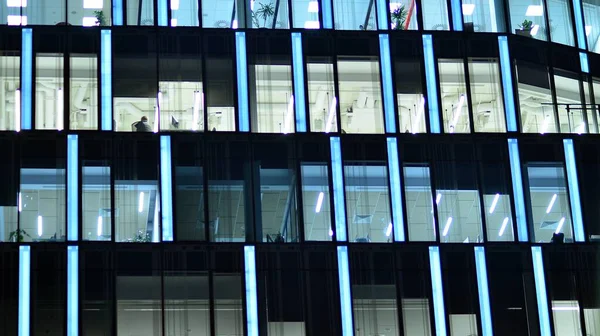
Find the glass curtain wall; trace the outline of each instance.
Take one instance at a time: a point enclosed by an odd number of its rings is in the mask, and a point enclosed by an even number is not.
[[[19,109],[20,104],[14,102],[21,97],[20,84],[20,65],[21,43],[21,30],[5,31],[0,38],[0,93],[4,98],[0,99],[0,130],[15,130],[21,127]]]
[[[212,253],[210,262],[212,273],[212,292],[214,315],[214,329],[215,335],[243,335],[246,328],[245,323],[244,294],[244,258],[242,248],[220,247],[215,247]]]
[[[30,333],[34,335],[38,334],[49,334],[49,330],[56,334],[66,334],[66,325],[64,322],[67,318],[67,286],[65,286],[67,280],[66,249],[60,246],[37,245],[31,247],[30,290]]]
[[[587,44],[588,50],[600,54],[600,2],[596,0],[582,0],[582,6],[584,15],[585,27],[585,33],[587,40]]]
[[[200,1],[196,0],[170,0],[170,9],[171,17],[170,26],[174,27],[179,26],[192,26],[196,27],[199,26],[199,7]]]
[[[66,106],[69,119],[69,129],[87,129],[94,130],[98,129],[99,103],[98,94],[99,90],[98,71],[99,35],[97,30],[81,32],[71,34],[69,46],[70,80],[69,90],[70,96],[70,104]]]
[[[113,213],[112,208],[111,177],[112,155],[112,142],[106,137],[98,137],[92,138],[87,138],[81,137],[79,141],[80,150],[81,182],[82,237],[84,240],[101,241],[111,241],[112,235],[112,225]]]
[[[424,30],[450,30],[450,27],[448,13],[448,7],[447,1],[443,0],[422,0],[421,2]]]
[[[151,26],[155,25],[155,11],[154,7],[155,1],[153,0],[123,0],[125,21],[126,25],[131,26]]]
[[[69,104],[65,104],[66,99],[65,92],[65,61],[66,41],[65,34],[56,32],[52,33],[40,32],[34,42],[34,55],[35,79],[34,86],[35,98],[34,102],[35,120],[35,129],[46,129],[61,130],[65,129],[65,108],[69,108]]]
[[[548,28],[546,22],[546,12],[544,0],[508,0],[508,4],[510,16],[510,27],[512,32],[518,35],[548,41]]]
[[[330,0],[333,2],[335,29],[342,30],[376,30],[378,29],[377,25],[375,0]]]
[[[393,30],[418,30],[417,13],[417,5],[415,0],[395,0],[390,2],[389,12],[390,18],[390,28]]]
[[[22,0],[20,21],[21,25],[52,25],[63,26],[67,24],[65,15],[67,11],[67,5],[65,0],[53,1],[28,1]],[[7,19],[9,25],[19,25],[19,16],[18,11],[13,11]]]
[[[68,25],[89,27],[94,26],[110,26],[112,22],[111,18],[112,16],[112,9],[111,0],[67,0],[68,12]]]
[[[115,268],[114,251],[103,246],[92,247],[92,246],[81,245],[79,248],[79,259],[80,263],[78,284],[80,289],[80,327],[83,333],[92,335],[94,334],[107,335],[113,333],[114,317],[115,283]]]
[[[321,10],[321,5],[322,1],[312,0],[291,0],[292,8],[291,12],[292,16],[293,28],[317,29],[321,28],[319,20],[319,13]]]
[[[0,157],[4,158],[0,163],[0,183],[3,187],[0,191],[0,242],[18,242],[20,237],[17,225],[18,220],[19,202],[19,184],[18,180],[19,174],[18,146],[13,138],[2,137],[0,140]]]
[[[462,0],[462,14],[464,23],[463,30],[469,32],[505,32],[504,4],[503,1],[466,0]]]

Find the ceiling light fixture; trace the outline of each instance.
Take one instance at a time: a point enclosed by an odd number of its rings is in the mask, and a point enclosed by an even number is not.
[[[490,207],[489,213],[492,214],[495,210],[496,207],[499,200],[500,195],[501,194],[497,193],[494,198]]]
[[[333,116],[334,118],[337,104],[337,98],[335,97],[334,96],[330,105],[327,121],[325,131],[325,133],[329,133],[331,130],[332,125],[333,121]]]
[[[503,236],[504,233],[506,228],[509,221],[509,217],[505,217],[503,221],[500,229],[499,234],[500,237]]]
[[[452,217],[448,217],[448,218],[443,231],[443,236],[445,237],[447,235],[450,228],[451,224],[453,220],[453,218]]]
[[[320,213],[321,210],[324,197],[324,193],[322,192],[320,192],[318,196],[317,203],[315,208],[315,212],[318,213]]]
[[[530,5],[527,8],[525,16],[543,16],[543,6],[541,5]]]
[[[553,194],[553,195],[546,210],[547,215],[549,213],[550,213],[554,205],[557,198],[557,194]]]
[[[557,227],[555,231],[555,234],[557,234],[561,232],[563,226],[565,221],[565,217],[562,217],[559,222]]]
[[[462,8],[463,15],[468,16],[472,15],[474,11],[475,7],[475,4],[464,4],[463,3]]]
[[[144,206],[144,192],[140,192],[139,194],[138,205],[138,211],[140,214],[143,210]]]

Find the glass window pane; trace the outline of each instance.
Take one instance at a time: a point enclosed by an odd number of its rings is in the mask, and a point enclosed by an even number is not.
[[[81,329],[84,334],[95,335],[93,334],[108,335],[113,333],[114,313],[114,303],[115,291],[114,284],[115,278],[114,253],[109,249],[102,247],[93,248],[82,245],[79,248],[80,271],[79,274],[79,284],[81,301],[80,306]]]
[[[30,334],[35,335],[49,334],[50,329],[55,334],[62,335],[66,333],[65,326],[66,317],[67,286],[65,286],[67,280],[66,257],[66,249],[63,247],[52,247],[40,245],[31,247],[31,270],[30,289],[31,293],[30,322],[31,327]]]
[[[464,23],[463,30],[469,32],[505,32],[503,1],[464,0],[462,2],[462,12]]]
[[[159,66],[158,80],[160,99],[160,131],[203,131],[205,123],[203,95],[201,44],[199,36],[175,34],[163,32],[159,34]]]
[[[233,32],[227,32],[218,34],[205,34],[204,39],[205,67],[206,91],[207,125],[206,129],[212,131],[235,131],[235,106],[237,99],[235,87],[237,82],[237,78],[235,74],[235,66],[234,57],[235,53],[234,38]]]
[[[251,14],[252,18],[252,28],[286,29],[289,29],[289,22],[288,1],[264,0],[259,0],[257,1],[250,1]],[[239,5],[238,1],[237,5]]]
[[[387,166],[386,159],[385,145],[379,142],[369,142],[364,141],[348,142],[342,143],[343,147],[346,212],[348,227],[349,240],[360,243],[377,242],[389,242],[393,241],[392,230]]]
[[[111,142],[104,140],[98,140],[81,138],[80,143],[82,156],[81,160],[82,206],[82,236],[84,240],[91,240],[110,241],[112,237],[111,226],[112,221],[111,200]]]
[[[46,34],[42,33],[36,40],[34,48],[35,56],[35,129],[57,129],[61,130],[65,128],[65,108],[69,105],[64,103],[65,99],[64,66],[64,58],[65,36],[61,34]]]
[[[547,40],[548,38],[546,25],[544,4],[543,0],[508,0],[509,5],[510,21],[511,30],[516,34],[522,36],[531,37],[542,40]]]
[[[335,27],[335,29],[342,30],[377,30],[376,13],[375,2],[367,0],[333,0]]]
[[[587,133],[587,127],[585,111],[581,109],[582,99],[580,88],[581,84],[577,74],[559,69],[554,69],[554,80],[559,118],[561,133]]]
[[[448,15],[447,2],[444,0],[422,0],[423,16],[423,20],[424,30],[450,30],[448,19]]]
[[[0,163],[0,184],[2,187],[0,190],[0,242],[17,242],[23,240],[18,238],[23,236],[17,230],[19,196],[18,187],[19,166],[18,155],[18,148],[14,139],[0,139],[0,155],[3,159]]]
[[[125,22],[126,20],[126,25],[133,26],[154,26],[154,0],[126,0],[126,9],[124,12],[126,15]]]
[[[406,0],[396,0],[394,1],[390,1],[390,7],[391,29],[396,30],[418,30],[417,14],[416,5],[416,1]]]
[[[89,32],[71,35],[70,73],[70,83],[69,87],[70,99],[70,105],[66,106],[69,110],[69,129],[98,129],[98,35],[96,31],[89,31]]]
[[[21,162],[20,177],[21,211],[19,217],[19,226],[24,241],[49,242],[65,240],[66,226],[66,194],[65,190],[66,174],[66,139],[55,135],[51,138],[39,138],[21,142]]]
[[[326,162],[317,163],[303,162],[301,166],[302,182],[302,193],[304,210],[305,239],[309,240],[330,241],[333,234],[331,220],[330,193],[328,179],[328,168]]]
[[[149,139],[133,141],[129,138],[117,138],[114,142],[114,166],[115,210],[115,241],[120,242],[132,242],[136,243],[153,242],[158,242],[160,235],[159,231],[160,223],[159,207],[160,199],[158,192],[158,144],[156,139]]]
[[[292,12],[293,28],[297,28],[316,29],[320,28],[319,17],[320,6],[321,1],[313,0],[292,0]]]
[[[144,249],[120,248],[116,255],[116,303],[117,335],[135,334],[152,335],[157,331],[162,329],[161,275],[160,257],[159,253]]]
[[[177,26],[199,26],[198,14],[198,10],[199,0],[170,0],[171,19],[170,26],[174,27]]]
[[[421,65],[422,53],[422,42],[420,39],[398,38],[392,38],[391,43],[394,66],[394,77],[396,85],[396,96],[399,119],[399,131],[406,133],[425,133],[427,128],[425,106],[425,100],[422,79],[423,73]]]
[[[337,115],[338,99],[335,90],[333,51],[333,37],[319,30],[319,33],[311,34],[310,33],[303,36],[304,48],[306,63],[306,73],[308,92],[310,127],[311,132],[338,132],[338,126]]]
[[[15,32],[5,32],[0,39],[0,76],[3,80],[4,85],[9,89],[3,93],[6,95],[4,99],[9,102],[4,103],[0,116],[0,130],[14,130],[20,126],[20,116],[15,108],[14,99],[21,96],[21,92],[15,90],[20,87],[20,56],[21,44],[20,29]]]
[[[252,131],[258,133],[293,133],[295,129],[295,122],[291,59],[291,45],[290,34],[278,34],[268,37],[252,34],[247,34],[249,91]]]
[[[506,132],[505,116],[501,83],[499,64],[497,59],[493,58],[471,58],[468,63],[470,80],[470,89],[472,98],[474,126],[476,132]]]
[[[138,31],[131,32],[114,32],[113,37],[113,110],[115,121],[114,130],[128,132],[152,132],[158,130],[158,93],[156,35]]]
[[[566,0],[547,0],[548,12],[550,28],[550,34],[552,42],[555,42],[572,46],[576,45],[575,44],[573,25],[570,6],[570,1]]]
[[[214,313],[215,335],[243,335],[245,328],[245,313],[243,295],[244,284],[243,277],[243,259],[242,248],[234,250],[228,249],[218,249],[212,253],[211,262],[211,267],[213,270],[213,285]]]
[[[111,0],[100,0],[90,1],[88,0],[79,1],[68,0],[68,21],[69,25],[78,26],[111,26],[111,17],[112,13],[111,6]],[[30,1],[34,3],[38,1]]]
[[[235,0],[201,0],[202,16],[202,25],[206,28],[238,28],[237,17],[236,4],[243,4],[245,1]]]
[[[431,186],[430,169],[429,165],[425,164],[411,164],[404,165],[403,172],[404,172],[405,198],[407,213],[409,241],[435,241],[436,237],[436,227],[433,209],[433,191]]]
[[[553,108],[551,104],[552,100],[548,70],[549,69],[545,66],[517,60],[517,70],[519,103],[519,109],[521,122],[522,132],[527,133],[555,133],[558,131]]]
[[[471,133],[470,122],[470,109],[467,97],[464,63],[460,60],[450,59],[439,59],[438,64],[440,87],[442,102],[444,130],[447,133]]]
[[[592,51],[596,53],[600,53],[600,4],[595,0],[583,0],[582,3],[585,25],[585,33],[587,38],[587,42],[588,50]]]
[[[65,16],[66,12],[66,0],[48,1],[31,1],[27,1],[27,6],[21,8],[21,25],[67,25]]]

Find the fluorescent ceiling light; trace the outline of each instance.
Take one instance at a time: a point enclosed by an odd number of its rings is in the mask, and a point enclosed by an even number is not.
[[[7,7],[27,7],[27,0],[7,0]]]
[[[231,28],[233,29],[237,29],[238,27],[238,22],[237,20],[233,20],[232,23]]]
[[[63,91],[62,87],[57,89],[56,111],[57,115],[56,118],[56,127],[59,131],[63,130],[64,126],[63,118],[64,114],[64,98]]]
[[[21,192],[18,192],[18,211],[21,212],[22,210],[22,199]]]
[[[179,9],[180,1],[178,0],[171,0],[170,2],[171,10],[177,10]]]
[[[555,229],[555,234],[561,233],[559,232],[561,231],[565,221],[565,217],[562,217],[559,222],[556,231]]]
[[[576,133],[580,135],[581,134],[585,132],[586,123],[584,122],[583,122],[577,127],[576,132]]]
[[[329,133],[331,129],[333,121],[333,118],[335,115],[337,103],[337,98],[335,97],[333,97],[330,107],[325,130],[325,133]]]
[[[319,8],[318,1],[310,1],[308,5],[308,12],[311,13],[317,13],[319,12]]]
[[[419,107],[415,120],[415,122],[413,125],[412,133],[414,134],[417,132],[421,122],[421,117],[423,116],[424,112],[425,102],[425,98],[423,97],[421,97],[421,101]]]
[[[98,237],[102,236],[102,230],[103,222],[102,217],[103,216],[99,215],[97,221],[97,235]]]
[[[505,217],[503,221],[500,229],[499,234],[500,237],[503,236],[504,233],[506,228],[509,221],[509,218],[507,217]]]
[[[553,195],[547,208],[546,212],[547,214],[550,213],[554,205],[557,198],[557,194],[553,194]]]
[[[330,228],[328,233],[331,238],[333,235],[333,230]]]
[[[138,205],[138,211],[140,214],[143,210],[144,204],[144,192],[140,192],[139,194]]]
[[[440,201],[442,197],[442,194],[440,193],[438,193],[436,197],[436,205],[439,205]]]
[[[543,6],[541,5],[530,5],[527,8],[525,16],[543,16]]]
[[[463,15],[468,16],[472,15],[474,11],[475,7],[475,4],[464,4],[463,3],[462,8]]]
[[[315,212],[318,213],[320,213],[321,210],[324,197],[324,193],[322,192],[320,192],[318,196],[317,203],[315,208]]]
[[[320,24],[319,21],[306,21],[304,25],[304,28],[307,29],[318,29],[320,28]]]
[[[386,237],[390,237],[392,230],[392,223],[390,222],[387,227],[385,233]]]
[[[84,0],[83,3],[83,8],[86,9],[102,9],[103,7],[103,0]]]
[[[536,24],[536,25],[533,26],[530,33],[531,33],[532,36],[536,36],[539,30],[540,26]]]
[[[564,306],[562,307],[552,307],[552,310],[555,311],[578,311],[580,308],[577,306]]]
[[[590,25],[586,25],[585,28],[585,32],[586,36],[589,36],[591,34],[592,30],[592,26]]]
[[[21,111],[21,93],[20,89],[16,89],[14,96],[15,94],[14,100],[15,98],[14,118],[15,124],[15,130],[16,132],[20,132],[21,128],[21,122],[20,124],[21,115],[20,117]],[[20,200],[20,192],[19,194],[19,202]],[[20,212],[20,207],[19,210]]]
[[[541,127],[540,134],[542,134],[546,133],[548,127],[549,121],[549,116],[545,116]]]
[[[453,219],[452,217],[448,217],[448,218],[443,231],[443,236],[445,237],[448,233],[450,227]]]
[[[87,27],[97,26],[98,25],[98,21],[96,17],[83,17],[82,20],[82,26]]]
[[[43,219],[41,215],[38,215],[37,220],[37,231],[38,237],[41,237],[43,233]]]
[[[27,16],[12,15],[8,15],[7,18],[7,25],[23,25],[23,26],[27,25]]]
[[[171,27],[177,27],[177,24],[178,22],[176,18],[172,18],[170,24]]]
[[[497,205],[500,196],[501,195],[497,193],[494,198],[492,203],[490,207],[489,213],[492,214],[494,211]]]
[[[199,113],[201,105],[202,99],[202,95],[200,91],[194,91],[193,102],[194,100],[193,111],[193,119],[192,128],[193,132],[198,130],[199,117]]]

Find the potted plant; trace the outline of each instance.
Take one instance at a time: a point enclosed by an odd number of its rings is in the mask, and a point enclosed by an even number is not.
[[[400,5],[390,13],[391,17],[392,25],[394,30],[404,30],[405,28],[404,26],[406,21],[407,15],[404,5]]]
[[[252,12],[252,20],[254,24],[257,28],[268,28],[267,26],[267,22],[270,22],[270,18],[274,16],[275,12],[274,4],[270,3],[266,4],[258,3],[259,8]],[[260,23],[262,19],[262,27],[261,27]]]
[[[531,31],[533,27],[533,22],[529,20],[525,19],[521,25],[519,25],[519,29],[518,29],[514,32],[518,35],[522,36],[531,37]]]
[[[101,26],[107,26],[108,24],[108,23],[103,11],[101,10],[97,10],[99,11],[94,11],[94,14],[96,18],[96,25]]]
[[[151,238],[149,233],[146,231],[141,229],[137,231],[136,235],[132,238],[130,240],[131,242],[140,243],[144,243],[151,242]]]
[[[23,242],[25,237],[26,236],[30,238],[32,237],[24,230],[22,229],[18,229],[9,233],[9,241],[12,242]]]

